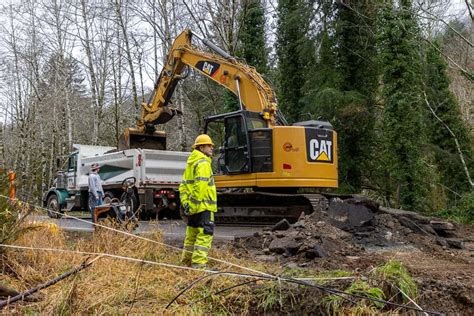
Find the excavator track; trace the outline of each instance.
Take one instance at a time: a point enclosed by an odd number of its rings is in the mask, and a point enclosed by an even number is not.
[[[267,225],[276,223],[281,220],[285,219],[292,223],[296,222],[303,212],[306,214],[310,214],[314,212],[325,212],[328,206],[328,197],[322,194],[287,194],[256,192],[225,192],[218,194],[218,211],[215,216],[215,220],[218,224],[223,223],[229,225]]]

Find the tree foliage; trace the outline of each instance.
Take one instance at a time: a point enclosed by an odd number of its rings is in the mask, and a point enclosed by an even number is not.
[[[277,14],[278,18],[276,52],[278,59],[278,89],[279,105],[289,121],[294,122],[298,121],[302,116],[301,109],[304,105],[303,101],[304,91],[303,92],[304,80],[308,75],[311,65],[315,63],[313,42],[307,36],[310,28],[311,12],[311,3],[303,0],[278,0]]]
[[[429,177],[426,169],[427,158],[424,149],[427,140],[425,124],[426,112],[422,102],[422,66],[417,38],[419,30],[411,8],[411,1],[403,0],[398,7],[387,6],[381,12],[379,22],[378,42],[380,53],[380,60],[383,84],[382,91],[383,104],[381,145],[382,153],[381,162],[385,169],[386,179],[386,185],[385,190],[395,198],[395,205],[403,208],[415,210],[426,210],[429,185],[426,181]]]
[[[456,143],[450,131],[454,134],[459,143],[462,154],[467,162],[468,171],[472,174],[473,168],[473,164],[471,146],[468,131],[461,117],[461,112],[458,104],[449,88],[450,81],[446,72],[446,63],[440,53],[440,48],[438,43],[433,43],[433,45],[428,47],[426,54],[426,71],[425,78],[426,100],[435,113],[437,118],[432,115],[427,118],[430,141],[432,146],[443,191],[449,200],[453,202],[461,195],[472,190],[462,164]]]

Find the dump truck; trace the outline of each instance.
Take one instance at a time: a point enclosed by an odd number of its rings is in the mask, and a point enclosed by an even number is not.
[[[99,173],[104,191],[104,202],[106,203],[115,198],[121,199],[124,193],[122,187],[124,180],[132,178],[135,182],[134,190],[135,194],[125,201],[141,218],[179,218],[179,204],[178,187],[182,178],[189,152],[183,152],[137,148],[122,150],[118,150],[114,147],[83,145],[76,144],[72,153],[68,155],[63,167],[58,171],[52,186],[43,196],[43,204],[48,210],[48,215],[53,218],[61,217],[61,214],[67,211],[88,211],[88,177],[93,163],[98,163],[101,168]]]

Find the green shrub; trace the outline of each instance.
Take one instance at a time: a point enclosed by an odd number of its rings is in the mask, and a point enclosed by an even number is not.
[[[457,205],[440,211],[434,214],[437,216],[450,219],[457,222],[467,224],[474,224],[474,191],[472,192],[466,193],[462,196]]]

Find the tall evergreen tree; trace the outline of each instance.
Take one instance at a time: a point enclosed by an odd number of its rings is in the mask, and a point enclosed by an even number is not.
[[[280,107],[290,122],[295,122],[301,118],[302,110],[304,104],[303,99],[304,93],[303,89],[304,85],[304,81],[314,61],[314,47],[312,41],[306,36],[310,25],[312,1],[296,0],[279,0],[277,12],[278,20],[276,50],[278,61],[278,94]]]
[[[315,65],[307,84],[306,112],[317,115],[331,122],[338,133],[339,155],[339,176],[341,190],[359,192],[362,186],[363,172],[367,169],[373,141],[375,96],[377,88],[377,75],[375,41],[374,37],[376,9],[375,5],[362,1],[348,1],[344,4],[340,3],[333,5],[323,1],[324,18],[323,23],[323,28],[316,40],[319,45],[319,60]]]
[[[426,210],[429,179],[424,162],[423,147],[426,142],[426,128],[423,123],[426,114],[422,99],[422,78],[421,57],[418,40],[419,30],[412,12],[411,0],[401,0],[397,7],[387,4],[380,15],[378,33],[378,43],[380,47],[380,58],[383,84],[382,93],[384,105],[382,121],[381,153],[386,175],[386,189],[396,201],[396,206],[414,210]]]
[[[468,131],[461,117],[460,108],[449,88],[449,79],[446,72],[446,63],[440,53],[439,44],[435,43],[431,47],[429,45],[426,56],[426,69],[425,86],[428,103],[442,123],[433,115],[428,116],[428,121],[430,141],[435,151],[435,157],[441,177],[440,176],[441,184],[449,190],[445,190],[448,199],[454,201],[456,196],[472,190],[460,158],[455,140],[447,128],[448,127],[453,132],[459,143],[465,160],[472,175],[473,164],[470,140]]]
[[[240,25],[239,40],[236,55],[244,59],[246,63],[256,68],[259,73],[263,75],[268,72],[267,55],[267,51],[265,37],[265,11],[261,0],[243,0],[239,19]]]
[[[344,99],[340,113],[339,119],[341,123],[338,131],[340,143],[340,170],[341,178],[353,191],[358,192],[361,188],[364,169],[367,169],[371,151],[373,138],[375,97],[378,83],[377,78],[376,55],[374,34],[375,28],[375,5],[367,1],[348,1],[344,4],[338,3],[337,8],[335,37],[336,41],[337,70],[340,77],[340,84],[339,88],[344,94]]]

